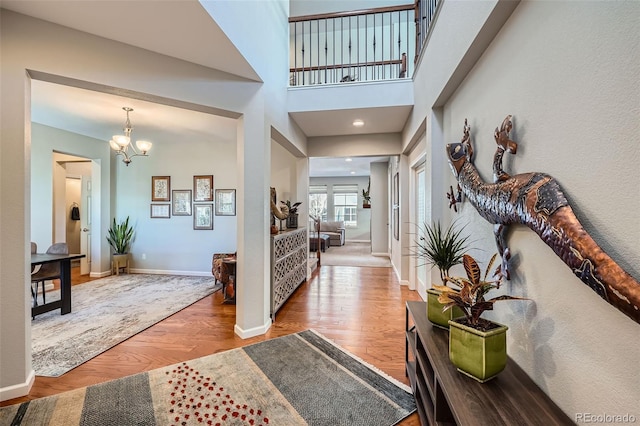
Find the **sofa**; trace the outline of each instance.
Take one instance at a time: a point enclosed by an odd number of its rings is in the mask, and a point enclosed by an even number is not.
[[[321,221],[320,224],[320,233],[328,235],[330,238],[330,246],[341,246],[345,244],[345,230],[344,221]]]

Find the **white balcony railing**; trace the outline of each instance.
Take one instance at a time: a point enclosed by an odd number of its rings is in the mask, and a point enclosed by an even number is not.
[[[412,77],[415,64],[425,41],[440,0],[417,0],[412,4],[348,12],[342,12],[290,18],[290,86],[342,83],[357,81],[374,81]]]

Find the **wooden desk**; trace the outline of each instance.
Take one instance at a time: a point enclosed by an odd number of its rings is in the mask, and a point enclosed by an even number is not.
[[[56,301],[37,306],[32,308],[32,318],[39,314],[54,310],[60,308],[63,315],[71,312],[71,260],[85,257],[85,254],[31,254],[31,266],[60,262],[60,277],[61,299]]]

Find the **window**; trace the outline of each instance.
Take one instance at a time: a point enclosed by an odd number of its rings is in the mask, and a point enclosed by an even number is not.
[[[334,185],[333,187],[334,197],[334,212],[336,221],[344,221],[346,227],[357,227],[358,187],[357,185]]]
[[[327,221],[327,189],[326,185],[310,185],[309,190],[309,214],[314,217],[319,217],[321,221]]]

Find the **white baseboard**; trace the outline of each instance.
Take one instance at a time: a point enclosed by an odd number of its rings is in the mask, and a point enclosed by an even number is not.
[[[243,329],[236,324],[234,327],[234,331],[236,335],[237,335],[243,339],[245,339],[265,334],[272,325],[272,320],[269,318],[265,324],[261,326],[246,330]]]
[[[408,280],[400,280],[400,285],[405,286],[409,286],[409,284],[410,284]]]
[[[389,253],[377,252],[372,252],[371,254],[372,256],[381,257],[385,257],[390,259],[390,257]]]
[[[345,239],[345,243],[351,242],[358,243],[371,243],[371,240],[365,240],[349,239]]]
[[[212,272],[210,271],[191,271],[169,270],[143,269],[136,268],[131,268],[129,273],[142,274],[169,275],[192,276],[208,276],[213,277]]]
[[[35,372],[32,368],[26,381],[22,383],[2,388],[0,388],[0,402],[28,395],[33,384],[35,379]]]
[[[131,268],[129,273],[140,274],[169,275],[194,276],[200,276],[204,277],[209,276],[213,277],[211,271],[190,271],[168,270],[145,269],[135,268]],[[108,271],[97,272],[92,272],[88,275],[92,278],[101,278],[113,275],[111,270]]]

